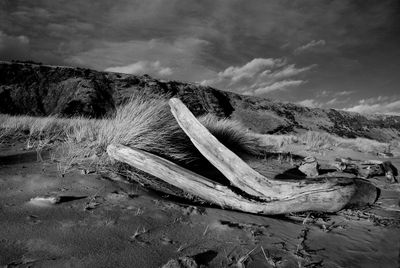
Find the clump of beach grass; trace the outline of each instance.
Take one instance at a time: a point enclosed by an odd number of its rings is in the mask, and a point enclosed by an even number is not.
[[[1,115],[0,118],[0,137],[3,142],[7,139],[12,139],[16,140],[21,139],[26,139],[27,149],[36,148],[42,148],[51,146],[54,142],[62,140],[65,136],[65,131],[70,122],[71,119],[59,118],[54,116],[44,117],[21,116]]]
[[[118,107],[114,114],[107,118],[69,127],[66,142],[64,162],[72,167],[84,164],[98,171],[111,171],[115,173],[124,174],[125,165],[115,163],[109,158],[106,152],[107,146],[111,144],[120,144],[152,153],[168,159],[176,163],[188,166],[195,166],[205,160],[194,146],[178,124],[172,114],[166,98],[162,96],[158,97],[152,96],[151,98],[143,94],[135,94],[125,105]],[[229,148],[239,154],[262,154],[258,139],[246,132],[245,128],[237,122],[226,119],[220,119],[210,114],[199,118],[200,122],[204,124],[214,136]]]
[[[227,147],[237,154],[241,155],[245,154],[252,155],[264,155],[267,148],[260,145],[260,141],[258,137],[249,132],[239,121],[232,120],[225,118],[220,119],[215,116],[211,114],[207,114],[198,118],[198,119],[217,139]]]

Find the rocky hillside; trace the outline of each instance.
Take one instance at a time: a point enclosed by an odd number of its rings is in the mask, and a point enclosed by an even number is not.
[[[331,109],[313,109],[291,104],[285,104],[266,99],[240,95],[194,84],[174,81],[160,81],[147,76],[137,76],[124,74],[101,72],[88,69],[42,65],[38,64],[0,62],[0,113],[15,114],[28,114],[38,116],[57,114],[63,116],[81,115],[99,118],[111,112],[119,105],[125,101],[136,91],[144,91],[150,94],[160,94],[180,97],[197,116],[209,112],[221,117],[229,117],[240,121],[246,126],[254,131],[261,133],[287,133],[308,130],[324,131],[347,137],[365,137],[385,141],[400,137],[400,117],[379,115],[363,115]]]

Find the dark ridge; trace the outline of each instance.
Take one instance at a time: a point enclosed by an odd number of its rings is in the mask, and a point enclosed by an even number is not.
[[[187,83],[176,81],[164,81],[155,79],[147,75],[139,76],[117,73],[103,72],[82,68],[52,66],[30,62],[0,62],[0,113],[16,115],[30,115],[37,116],[58,115],[66,117],[80,115],[96,118],[100,118],[113,112],[116,107],[126,102],[134,92],[140,91],[152,96],[177,97],[181,99],[197,117],[209,112],[219,117],[228,117],[242,122],[244,126],[258,133],[271,134],[283,134],[296,132],[302,130],[322,131],[350,138],[363,137],[387,142],[400,137],[400,117],[384,115],[364,115],[332,109],[308,108],[293,104],[276,102],[270,99],[240,95],[193,83]]]

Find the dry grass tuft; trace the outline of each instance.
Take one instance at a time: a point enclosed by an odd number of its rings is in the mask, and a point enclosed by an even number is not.
[[[114,163],[109,158],[105,150],[109,144],[116,143],[150,152],[178,163],[188,166],[200,166],[205,160],[179,126],[171,112],[165,97],[155,97],[149,98],[145,95],[139,94],[134,96],[124,105],[119,107],[111,117],[100,120],[79,119],[71,120],[65,130],[65,135],[64,151],[62,161],[64,173],[74,167],[78,167],[95,170],[99,172],[112,172],[133,177],[139,173],[123,164]],[[249,135],[239,123],[226,119],[219,119],[214,116],[208,115],[200,118],[201,122],[226,146],[239,154],[260,154],[264,151],[260,148],[258,138]]]
[[[240,122],[228,119],[219,119],[212,114],[208,114],[198,118],[201,123],[223,144],[229,148],[234,152],[240,155],[244,154],[253,155],[262,155],[266,153],[265,147],[260,146],[260,142],[259,138],[251,134],[247,130]]]
[[[0,115],[0,138],[3,142],[8,139],[12,139],[16,140],[24,138],[27,142],[27,149],[36,148],[41,148],[50,147],[55,142],[65,137],[65,130],[68,126],[71,119],[65,119],[59,118],[52,116],[44,117],[18,116]]]
[[[146,151],[180,162],[189,161],[191,156],[186,149],[189,140],[183,135],[178,125],[174,122],[173,117],[169,110],[167,103],[164,99],[158,98],[149,99],[142,95],[138,95],[133,98],[126,104],[118,108],[114,115],[102,120],[95,120],[89,121],[89,124],[82,124],[71,127],[67,135],[65,155],[63,162],[70,167],[77,166],[88,166],[98,171],[110,171],[120,173],[123,166],[112,162],[108,157],[106,150],[107,146],[113,143],[116,143],[140,149]]]
[[[311,150],[329,149],[332,147],[337,146],[337,138],[332,135],[325,133],[314,131],[308,131],[303,134],[300,135],[298,139],[300,143],[304,144],[305,145]]]
[[[118,108],[114,116],[108,120],[104,120],[100,126],[98,135],[97,144],[100,149],[104,150],[109,144],[116,143],[154,153],[181,162],[186,162],[191,160],[191,152],[187,150],[187,143],[189,140],[183,133],[170,111],[167,101],[161,98],[155,98],[149,99],[144,95],[137,95],[130,100],[127,104]]]

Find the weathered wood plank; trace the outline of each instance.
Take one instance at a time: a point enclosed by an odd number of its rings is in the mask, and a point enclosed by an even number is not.
[[[219,205],[223,208],[228,208],[253,213],[269,215],[311,210],[318,211],[334,212],[339,210],[349,204],[359,204],[363,205],[369,202],[370,194],[364,199],[365,187],[369,189],[369,185],[365,185],[362,181],[355,182],[351,184],[336,186],[324,191],[314,192],[301,196],[295,195],[291,198],[261,202],[248,199],[234,192],[229,188],[181,167],[165,159],[143,151],[116,144],[108,145],[107,151],[111,158],[126,163],[161,179],[168,183],[181,189],[188,193],[199,197],[211,203]],[[363,190],[357,193],[357,189]]]

